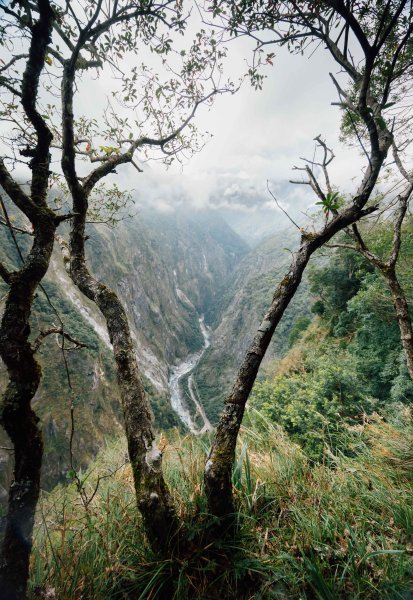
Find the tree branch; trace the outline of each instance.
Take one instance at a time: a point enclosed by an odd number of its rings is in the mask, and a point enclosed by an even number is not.
[[[40,75],[44,67],[47,48],[51,40],[52,24],[55,18],[55,14],[48,0],[38,0],[39,18],[32,28],[32,38],[29,51],[29,55],[23,77],[21,91],[21,102],[27,117],[35,129],[37,136],[37,142],[33,158],[30,164],[33,172],[31,187],[32,200],[36,205],[47,206],[47,196],[50,158],[49,151],[53,136],[43,117],[36,108]]]
[[[269,185],[269,181],[267,179],[267,189],[270,194],[274,200],[277,206],[287,217],[296,228],[300,231],[301,231],[301,229],[297,224],[279,203],[277,199],[270,189]]]
[[[88,345],[75,339],[69,334],[61,327],[52,327],[48,329],[41,331],[33,343],[33,351],[37,352],[46,337],[53,334],[59,335],[63,337],[75,345],[73,349],[88,348]],[[69,348],[64,348],[65,352],[71,349]],[[60,345],[59,347],[61,350],[62,348]]]

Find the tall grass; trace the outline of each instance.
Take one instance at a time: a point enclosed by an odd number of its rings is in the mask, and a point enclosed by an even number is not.
[[[412,451],[413,430],[410,415],[405,413],[395,425],[376,417],[359,430],[358,455],[352,458],[333,454],[326,448],[326,463],[312,466],[299,447],[291,443],[281,430],[265,421],[260,414],[250,411],[241,435],[233,481],[238,509],[236,533],[225,536],[211,516],[207,515],[202,489],[202,472],[209,443],[207,438],[181,437],[177,434],[170,440],[163,439],[167,479],[189,539],[188,545],[173,556],[161,559],[153,555],[144,538],[140,518],[136,510],[130,466],[122,464],[125,451],[121,441],[111,444],[99,457],[88,474],[85,485],[92,494],[97,477],[114,470],[114,475],[101,480],[96,494],[86,510],[72,485],[58,488],[42,498],[32,563],[31,587],[33,598],[85,599],[102,600],[121,598],[137,599],[315,598],[320,599],[375,598],[410,598],[412,593],[413,539]]]

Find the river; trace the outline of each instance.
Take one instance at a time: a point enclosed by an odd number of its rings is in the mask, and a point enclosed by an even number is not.
[[[199,320],[200,328],[203,335],[204,341],[202,349],[195,353],[189,355],[186,360],[171,369],[169,380],[169,386],[171,397],[171,404],[173,409],[178,415],[182,422],[187,426],[191,433],[198,435],[205,432],[212,431],[213,428],[200,401],[195,382],[192,373],[188,378],[188,389],[190,397],[196,409],[195,415],[191,413],[184,398],[184,394],[181,384],[182,378],[195,369],[204,353],[210,345],[210,333],[208,328],[205,324],[203,316]],[[201,418],[203,424],[199,427],[196,423],[197,417]]]

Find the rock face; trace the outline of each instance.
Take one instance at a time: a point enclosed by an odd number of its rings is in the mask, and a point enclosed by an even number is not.
[[[203,313],[208,324],[215,319],[218,300],[236,266],[248,249],[245,243],[214,213],[200,213],[189,216],[179,213],[168,215],[147,213],[138,215],[133,222],[122,223],[115,231],[92,232],[90,240],[90,261],[92,272],[117,290],[125,305],[136,342],[139,358],[148,376],[157,388],[166,390],[168,371],[168,366],[184,358],[187,354],[200,348],[203,342],[198,320]],[[111,249],[109,263],[101,260],[107,248]]]
[[[248,246],[215,214],[197,214],[190,216],[184,214],[162,215],[142,213],[130,220],[121,222],[115,229],[89,226],[88,257],[91,270],[97,278],[107,283],[117,291],[127,310],[138,358],[158,426],[162,428],[179,425],[169,403],[168,377],[170,366],[202,347],[203,340],[198,317],[204,313],[207,324],[216,318],[216,301],[238,263],[247,252]],[[64,478],[70,469],[69,449],[70,431],[70,404],[75,406],[75,429],[73,439],[73,453],[76,467],[87,465],[108,437],[121,430],[122,417],[109,341],[104,321],[94,305],[82,296],[66,274],[57,248],[44,284],[54,308],[50,306],[40,289],[35,302],[32,320],[32,334],[34,339],[41,330],[57,323],[56,310],[60,315],[68,332],[88,345],[88,349],[66,352],[69,380],[56,339],[47,337],[38,354],[43,370],[42,384],[34,400],[34,406],[41,419],[45,441],[45,453],[42,485],[48,488]],[[12,470],[11,453],[2,449],[0,456],[0,500]],[[17,264],[12,242],[8,238],[4,244],[8,265]],[[0,429],[0,446],[8,447],[6,435]],[[0,381],[3,390],[7,379],[4,369],[0,374]]]
[[[296,231],[286,230],[264,240],[239,263],[228,288],[221,300],[221,305],[217,313],[220,319],[212,335],[210,346],[203,356],[193,375],[203,406],[212,423],[216,423],[226,395],[230,390],[238,367],[271,301],[274,290],[287,269],[292,257],[291,253],[297,242]],[[305,279],[291,304],[287,310],[278,328],[265,360],[283,355],[288,346],[289,331],[297,315],[305,315],[309,312],[307,283]]]

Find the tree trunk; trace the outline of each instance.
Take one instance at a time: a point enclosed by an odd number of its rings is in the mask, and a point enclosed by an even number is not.
[[[231,481],[238,433],[241,425],[246,403],[256,378],[258,371],[274,332],[299,285],[304,271],[312,254],[332,238],[338,232],[362,217],[374,211],[376,207],[363,208],[374,186],[381,165],[378,161],[374,167],[366,172],[357,199],[359,204],[355,203],[335,216],[319,233],[303,233],[299,249],[295,255],[288,272],[275,291],[272,303],[258,330],[239,370],[234,386],[224,405],[224,410],[219,422],[213,444],[205,466],[204,479],[209,512],[219,517],[223,517],[235,512]]]
[[[395,268],[389,268],[382,271],[391,291],[393,304],[395,309],[397,321],[399,326],[402,345],[404,350],[409,374],[411,379],[413,380],[413,332],[411,319],[408,305],[404,291],[399,282],[396,273]]]
[[[35,290],[47,271],[53,247],[56,225],[53,217],[45,212],[43,222],[36,227],[35,239],[30,253],[21,271],[11,274],[11,282],[0,330],[0,354],[8,370],[9,380],[1,408],[0,419],[14,446],[14,479],[10,487],[5,532],[0,555],[0,597],[6,599],[22,599],[26,597],[26,592],[35,512],[40,490],[40,476],[43,448],[42,436],[38,426],[38,419],[31,407],[31,401],[37,390],[41,377],[41,369],[33,355],[33,350],[28,340],[30,333],[29,321]]]
[[[126,313],[116,293],[106,286],[93,278],[86,267],[84,255],[84,217],[76,216],[73,221],[71,236],[71,252],[70,273],[74,282],[87,297],[97,304],[106,321],[115,359],[118,385],[120,389],[129,455],[133,473],[135,490],[139,509],[142,515],[146,532],[150,543],[157,552],[165,552],[177,543],[177,535],[179,525],[176,513],[162,473],[162,454],[157,447],[153,430],[153,419],[150,405],[141,380]]]
[[[176,513],[162,473],[162,454],[156,446],[153,428],[153,420],[149,402],[144,389],[138,367],[126,313],[116,293],[107,286],[94,280],[87,267],[85,257],[85,226],[88,207],[88,198],[94,187],[100,179],[113,171],[115,165],[109,160],[95,170],[81,184],[76,171],[76,156],[74,138],[73,94],[77,56],[76,51],[65,64],[62,82],[62,103],[63,141],[62,168],[72,196],[74,213],[70,235],[70,251],[68,257],[69,274],[81,292],[98,306],[106,321],[115,359],[117,378],[121,396],[129,456],[132,468],[137,501],[142,515],[148,540],[156,551],[166,552],[177,540],[179,525]],[[127,153],[122,155],[121,162],[128,162],[133,157]]]
[[[219,517],[223,517],[235,512],[232,493],[232,485],[231,481],[238,433],[241,425],[246,403],[256,378],[259,368],[277,325],[294,295],[301,281],[302,275],[311,255],[315,251],[310,242],[304,240],[287,274],[281,282],[275,292],[272,303],[261,324],[249,348],[241,366],[231,393],[225,401],[224,410],[221,416],[212,448],[206,463],[204,480],[209,512]]]

